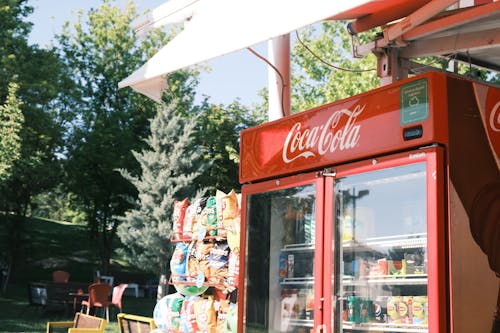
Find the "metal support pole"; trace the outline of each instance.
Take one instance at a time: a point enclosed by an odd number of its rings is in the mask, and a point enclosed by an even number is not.
[[[273,39],[268,42],[268,61],[277,69],[279,73],[271,67],[269,67],[268,74],[268,107],[269,105],[268,115],[269,121],[281,118],[284,116],[290,115],[290,36],[286,34]]]

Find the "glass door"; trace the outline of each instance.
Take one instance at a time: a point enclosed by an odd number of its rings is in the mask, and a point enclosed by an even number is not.
[[[430,330],[431,317],[436,327],[443,326],[443,293],[436,290],[436,286],[444,284],[445,269],[444,256],[438,257],[443,251],[444,220],[437,205],[437,183],[442,176],[437,167],[435,150],[427,150],[347,165],[340,167],[330,182],[333,205],[331,250],[333,254],[329,262],[331,267],[330,284],[332,296],[331,313],[332,332],[436,332],[441,330]]]
[[[315,304],[321,296],[321,283],[315,281],[315,276],[321,276],[322,247],[315,244],[322,244],[322,233],[319,229],[322,217],[323,179],[319,174],[314,173],[245,186],[242,191],[246,215],[245,233],[241,236],[246,237],[245,262],[245,278],[243,322],[245,332],[292,332],[309,333],[315,323],[322,320],[320,311]]]
[[[446,259],[445,208],[443,153],[440,148],[430,148],[338,166],[333,169],[252,184],[243,186],[242,210],[245,215],[241,237],[243,246],[240,280],[243,292],[239,297],[239,332],[355,333],[360,332],[408,332],[434,333],[447,331],[446,295]]]

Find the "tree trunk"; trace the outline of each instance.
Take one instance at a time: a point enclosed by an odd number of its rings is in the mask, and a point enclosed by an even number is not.
[[[160,275],[157,292],[157,302],[167,295],[168,291],[168,285],[167,281],[166,274],[160,274]]]
[[[0,292],[1,294],[5,294],[7,289],[7,287],[10,277],[11,268],[12,260],[12,256],[10,256],[6,255],[6,257],[2,259],[1,265],[0,268],[0,274],[1,272],[0,280],[1,284],[0,285]]]

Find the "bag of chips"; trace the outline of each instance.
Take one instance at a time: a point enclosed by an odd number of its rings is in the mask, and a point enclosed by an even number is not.
[[[171,274],[172,280],[173,282],[184,281],[186,280],[187,266],[187,258],[188,244],[180,242],[177,243],[170,262]]]
[[[196,317],[194,309],[194,304],[199,298],[199,296],[193,296],[191,297],[186,297],[183,303],[180,315],[180,332],[187,333],[192,333],[198,331],[198,326],[196,321]]]
[[[239,255],[233,252],[230,252],[229,256],[228,269],[228,275],[226,279],[226,283],[229,290],[227,291],[231,291],[234,290],[233,288],[238,286],[239,272]]]
[[[229,310],[226,315],[226,319],[221,332],[224,333],[236,333],[237,331],[238,313],[238,309],[236,304],[232,303],[230,303],[229,308]]]
[[[198,262],[198,269],[205,277],[206,282],[210,277],[211,273],[209,264],[210,260],[210,254],[214,244],[210,242],[199,242],[196,253],[196,258]]]
[[[173,219],[172,232],[172,239],[177,240],[182,238],[183,230],[183,226],[186,210],[189,205],[189,201],[186,197],[184,200],[180,201],[174,201],[174,207],[172,219]]]
[[[227,241],[231,250],[235,253],[239,255],[240,251],[240,227],[241,221],[239,216],[235,217],[237,218],[229,219],[224,219],[223,222],[227,235]]]
[[[217,223],[218,233],[217,231],[218,240],[222,239],[226,237],[226,230],[224,229],[223,220],[222,208],[223,204],[222,202],[222,198],[226,196],[227,194],[217,189],[215,199],[216,197],[216,209]]]
[[[209,282],[219,285],[218,287],[222,288],[222,284],[223,285],[228,274],[228,265],[230,249],[227,242],[216,242],[210,251],[209,261],[210,271],[210,275]]]
[[[196,225],[193,229],[193,234],[196,239],[201,240],[205,238],[207,236],[209,227],[208,224],[208,212],[206,208],[205,208],[200,215],[196,215],[195,220],[196,218]]]
[[[234,190],[231,190],[231,192],[222,198],[222,212],[223,220],[232,219],[236,218],[238,215],[239,210],[238,205],[238,199],[236,194]]]
[[[213,297],[210,297],[206,299],[201,298],[194,302],[194,310],[198,328],[200,333],[216,333],[216,328],[217,322],[216,313],[214,307],[214,301]]]
[[[165,332],[172,333],[178,333],[180,324],[180,314],[184,298],[183,296],[177,293],[164,296],[156,305],[153,312],[153,318],[155,323],[157,327],[161,329]]]
[[[230,308],[230,304],[229,300],[221,300],[220,299],[219,304],[217,311],[217,327],[216,329],[217,333],[219,333],[223,332],[224,327],[226,323],[227,313],[229,312]]]
[[[195,200],[194,203],[195,214],[192,221],[192,233],[193,237],[197,239],[204,238],[206,233],[206,227],[207,223],[205,217],[205,221],[202,221],[202,213],[206,205],[207,201],[208,198],[204,197]]]
[[[190,205],[189,205],[186,210],[183,223],[183,232],[182,234],[184,239],[189,239],[193,238],[193,232],[192,234],[193,225],[193,221],[195,217],[196,213],[196,208],[194,204],[194,203]]]
[[[211,236],[216,236],[218,231],[217,229],[218,227],[217,219],[216,206],[216,197],[212,196],[210,196],[207,201],[206,205],[204,209],[207,219],[207,223],[208,235]]]
[[[195,282],[198,274],[198,261],[196,257],[197,245],[197,241],[193,241],[189,244],[187,252],[187,273],[186,281],[193,282]]]

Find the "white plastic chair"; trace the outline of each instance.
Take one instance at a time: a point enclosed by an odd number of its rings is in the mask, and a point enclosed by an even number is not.
[[[114,278],[113,276],[109,276],[101,275],[99,278],[101,282],[109,284],[112,288],[114,284]]]

